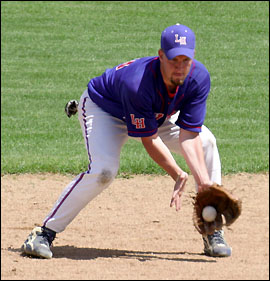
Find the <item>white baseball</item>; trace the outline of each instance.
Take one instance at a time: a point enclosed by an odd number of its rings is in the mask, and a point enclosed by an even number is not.
[[[217,215],[217,213],[216,209],[212,206],[208,206],[204,207],[204,208],[202,212],[202,216],[205,221],[210,222],[214,221]]]

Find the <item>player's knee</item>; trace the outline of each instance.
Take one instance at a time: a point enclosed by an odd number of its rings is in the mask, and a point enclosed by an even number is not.
[[[208,132],[208,134],[203,136],[202,141],[203,146],[205,149],[209,149],[213,150],[216,146],[217,145],[216,143],[216,139],[214,135],[212,133]]]
[[[105,168],[101,170],[98,177],[98,182],[102,185],[104,185],[109,183],[116,177],[117,173],[117,169],[113,169]]]
[[[210,148],[214,148],[216,145],[216,139],[214,135],[212,134],[211,134],[208,139],[209,145],[212,147]]]

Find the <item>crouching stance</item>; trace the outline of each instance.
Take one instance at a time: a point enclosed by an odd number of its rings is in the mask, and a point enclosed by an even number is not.
[[[188,178],[188,174],[180,168],[170,152],[178,153],[184,157],[196,182],[196,191],[200,192],[214,183],[221,184],[221,169],[220,160],[215,138],[208,128],[203,125],[206,112],[206,102],[210,89],[210,74],[202,63],[194,59],[195,43],[195,34],[187,26],[176,24],[165,29],[161,35],[161,47],[158,52],[158,56],[135,59],[107,70],[100,76],[91,79],[79,102],[73,101],[66,106],[66,112],[69,117],[77,111],[89,160],[89,165],[87,170],[76,177],[68,184],[50,212],[45,218],[42,226],[34,229],[22,246],[23,251],[27,254],[45,258],[52,258],[52,253],[50,247],[56,233],[62,232],[86,205],[111,184],[117,174],[121,149],[129,138],[133,138],[141,142],[152,159],[170,175],[175,182],[172,193],[170,207],[175,206],[177,212],[181,207],[181,196]],[[219,230],[210,235],[203,236],[204,248],[205,253],[214,256],[231,256],[231,249],[226,243],[223,236],[223,231]]]

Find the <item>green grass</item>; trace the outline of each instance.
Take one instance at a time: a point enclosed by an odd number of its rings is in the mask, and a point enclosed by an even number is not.
[[[81,132],[77,118],[67,118],[64,113],[64,106],[69,99],[79,99],[90,78],[101,74],[105,69],[137,57],[156,55],[159,47],[161,31],[168,26],[179,22],[189,26],[195,31],[197,38],[196,58],[204,63],[210,72],[212,83],[205,123],[216,136],[222,162],[222,174],[241,172],[264,172],[269,171],[269,3],[265,1],[233,1],[229,2],[215,1],[83,1],[47,1],[21,2],[1,1],[1,173],[49,172],[72,173],[76,174],[87,169],[87,157]],[[124,146],[121,157],[120,175],[147,173],[164,173],[148,156],[141,144],[131,140]],[[180,165],[187,169],[186,164],[181,157],[175,156]]]

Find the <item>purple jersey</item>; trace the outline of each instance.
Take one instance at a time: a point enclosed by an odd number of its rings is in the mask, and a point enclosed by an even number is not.
[[[206,101],[210,88],[210,76],[204,65],[197,60],[193,60],[189,73],[183,84],[177,88],[175,95],[170,94],[164,82],[160,70],[160,62],[158,57],[146,57],[137,59],[131,61],[106,70],[101,76],[91,79],[88,85],[88,92],[91,99],[100,107],[105,111],[118,118],[122,119],[126,122],[129,136],[138,137],[143,137],[150,136],[156,133],[160,125],[171,115],[180,110],[179,119],[175,122],[178,126],[184,129],[195,132],[200,132],[206,113]]]

